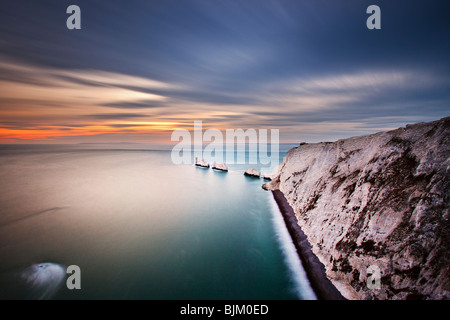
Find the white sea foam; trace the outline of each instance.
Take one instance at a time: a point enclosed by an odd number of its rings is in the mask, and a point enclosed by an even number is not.
[[[316,300],[317,298],[310,285],[300,259],[299,258],[294,244],[286,226],[283,217],[274,199],[271,195],[269,198],[272,219],[277,237],[277,240],[282,250],[285,261],[290,271],[295,292],[298,297],[303,300]]]
[[[41,263],[39,264],[35,264],[25,269],[21,275],[22,280],[26,282],[28,289],[27,297],[31,299],[36,299],[40,300],[45,299],[51,299],[57,292],[60,288],[66,276],[65,269],[60,265],[52,263]]]

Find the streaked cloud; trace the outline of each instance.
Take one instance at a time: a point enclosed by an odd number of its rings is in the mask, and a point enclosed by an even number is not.
[[[192,128],[193,120],[203,120],[204,128],[279,128],[282,142],[334,140],[338,138],[394,128],[412,122],[434,120],[450,113],[449,43],[445,32],[450,25],[444,2],[436,0],[423,4],[419,1],[398,0],[383,3],[383,28],[372,33],[365,26],[365,12],[370,0],[301,1],[223,0],[208,1],[188,0],[143,1],[135,0],[129,2],[111,1],[107,3],[79,0],[84,13],[82,30],[70,33],[58,17],[64,18],[65,5],[51,0],[20,0],[8,2],[0,12],[0,138],[1,143],[40,141],[48,142],[129,141],[167,141],[174,128]]]
[[[146,113],[105,113],[105,106],[132,105],[138,105],[154,103],[162,103],[169,98],[163,95],[141,92],[150,89],[166,90],[179,87],[158,81],[135,76],[95,70],[68,70],[53,68],[46,68],[19,63],[12,60],[0,63],[0,73],[9,77],[0,77],[0,101],[2,105],[0,109],[0,121],[2,141],[6,142],[12,139],[36,139],[49,140],[60,136],[83,135],[94,135],[105,132],[112,133],[109,121],[120,121],[125,119],[148,118]],[[61,121],[70,123],[70,127],[58,125]]]
[[[6,80],[0,80],[0,96],[4,99],[17,99],[21,100],[26,99],[33,101],[42,101],[53,100],[65,105],[78,105],[91,106],[110,103],[127,102],[152,101],[163,101],[167,98],[158,94],[145,93],[135,90],[127,89],[124,87],[132,87],[150,89],[170,88],[170,85],[161,82],[128,75],[99,71],[73,70],[69,71],[65,70],[53,69],[24,65],[16,63],[0,63],[0,71],[9,74],[15,74],[17,71],[17,78],[11,76]]]
[[[103,120],[115,120],[128,119],[133,118],[131,119],[137,118],[148,117],[148,116],[144,114],[134,113],[109,113],[105,114],[91,114],[84,116],[87,118]]]

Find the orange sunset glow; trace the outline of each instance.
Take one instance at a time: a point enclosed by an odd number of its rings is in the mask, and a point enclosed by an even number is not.
[[[241,115],[235,112],[218,112],[206,105],[198,104],[194,105],[181,101],[173,102],[172,106],[166,102],[170,99],[162,94],[144,92],[150,89],[160,90],[175,89],[177,86],[139,77],[107,72],[77,71],[66,71],[38,68],[12,63],[1,63],[0,68],[9,72],[14,72],[27,78],[27,82],[0,80],[0,96],[4,104],[0,110],[2,125],[0,129],[0,143],[33,142],[48,142],[70,141],[70,137],[76,137],[83,141],[82,137],[91,137],[93,141],[110,141],[106,137],[119,141],[148,142],[155,138],[163,142],[170,142],[170,132],[176,129],[190,127],[197,118],[210,120],[209,125],[219,129],[228,124],[214,121],[224,116]],[[118,112],[116,105],[130,104],[129,112]],[[161,103],[161,107],[156,106],[148,109],[145,104]],[[139,104],[135,109],[133,104]]]

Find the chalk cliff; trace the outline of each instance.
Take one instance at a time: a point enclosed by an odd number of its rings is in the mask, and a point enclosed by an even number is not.
[[[345,297],[351,299],[450,299],[450,230],[449,226],[450,202],[450,117],[435,122],[414,124],[392,131],[340,140],[333,143],[303,144],[289,151],[280,167],[279,174],[264,187],[274,190],[279,189],[293,208],[299,224],[311,245],[314,253],[324,265],[328,277]],[[374,284],[377,268],[381,274],[381,287],[369,289],[367,282]]]

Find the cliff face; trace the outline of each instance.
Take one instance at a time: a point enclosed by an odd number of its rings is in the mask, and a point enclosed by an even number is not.
[[[280,168],[279,175],[268,184],[268,188],[281,190],[294,210],[300,226],[310,242],[314,253],[324,265],[328,277],[346,298],[353,299],[446,299],[450,298],[450,230],[449,226],[450,200],[450,117],[433,122],[412,125],[392,131],[342,140],[332,143],[306,144],[290,150]],[[369,266],[378,268],[381,273],[381,289],[368,289]]]

